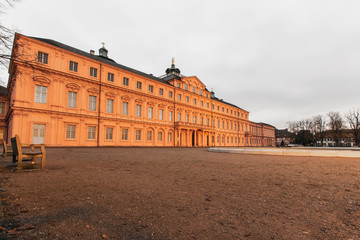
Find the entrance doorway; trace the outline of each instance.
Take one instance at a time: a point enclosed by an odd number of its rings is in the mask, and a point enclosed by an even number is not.
[[[194,148],[195,144],[195,133],[193,130],[192,135],[192,145]]]
[[[45,124],[34,124],[33,127],[33,144],[44,144],[45,142]]]

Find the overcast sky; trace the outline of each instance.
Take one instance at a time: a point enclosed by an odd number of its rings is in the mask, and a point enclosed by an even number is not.
[[[216,96],[249,111],[251,121],[270,123],[278,128],[284,128],[287,121],[298,120],[333,111],[344,113],[360,106],[360,0],[342,0],[225,0],[221,1],[201,0],[137,0],[127,1],[103,0],[99,1],[87,0],[63,0],[59,1],[39,0],[23,0],[0,16],[1,24],[14,28],[19,32],[26,35],[53,39],[85,51],[101,48],[101,41],[109,51],[109,57],[119,63],[156,76],[163,75],[166,68],[170,66],[172,56],[176,65],[186,77],[196,75],[208,88],[215,91]]]

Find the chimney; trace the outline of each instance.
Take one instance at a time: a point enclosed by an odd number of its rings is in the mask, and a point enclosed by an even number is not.
[[[94,50],[90,50],[90,54],[93,55],[95,54],[95,51]]]

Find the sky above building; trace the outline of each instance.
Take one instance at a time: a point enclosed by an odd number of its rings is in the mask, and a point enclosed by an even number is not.
[[[52,39],[85,51],[98,50],[104,41],[110,57],[119,63],[156,76],[163,75],[171,63],[171,58],[175,57],[175,64],[186,77],[196,75],[209,89],[213,89],[216,96],[234,104],[250,112],[250,120],[257,122],[265,122],[283,129],[288,121],[299,120],[319,114],[325,115],[330,111],[338,111],[343,114],[352,109],[360,108],[360,13],[360,0],[271,0],[256,0],[252,1],[238,0],[215,1],[209,0],[186,0],[178,1],[168,0],[136,1],[94,0],[60,1],[38,0],[22,0],[0,15],[0,23],[25,35]]]

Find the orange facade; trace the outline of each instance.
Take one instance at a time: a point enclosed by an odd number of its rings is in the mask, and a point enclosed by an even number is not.
[[[10,75],[7,90],[6,125],[9,138],[17,133],[23,143],[44,143],[49,146],[251,146],[252,128],[256,124],[249,121],[249,112],[215,97],[196,76],[184,77],[173,63],[164,76],[158,77],[118,64],[107,56],[107,51],[104,47],[99,50],[99,56],[93,52],[87,53],[52,40],[28,37],[16,33],[13,49],[13,56],[9,70]],[[266,145],[272,146],[273,140]]]

